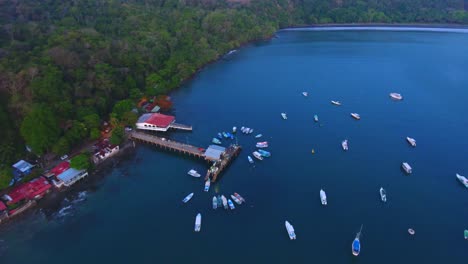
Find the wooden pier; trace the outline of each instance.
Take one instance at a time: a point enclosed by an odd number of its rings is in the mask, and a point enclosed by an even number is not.
[[[241,149],[240,145],[231,145],[223,152],[218,160],[213,160],[212,158],[205,156],[205,149],[182,143],[175,141],[168,140],[166,139],[140,132],[134,131],[130,134],[130,139],[136,140],[153,145],[160,147],[160,148],[203,159],[214,163],[212,165],[208,170],[206,175],[205,180],[211,179],[212,183],[217,180],[218,176],[238,155]]]
[[[182,143],[175,141],[169,140],[155,136],[140,132],[133,131],[130,136],[132,139],[151,144],[164,149],[172,151],[199,158],[205,159],[205,154],[203,148],[199,148],[191,145]]]
[[[238,145],[230,145],[222,155],[220,159],[220,160],[214,162],[212,166],[209,168],[205,177],[205,181],[211,178],[211,182],[215,182],[217,180],[218,176],[232,161],[234,159],[237,157],[241,149],[242,148]]]

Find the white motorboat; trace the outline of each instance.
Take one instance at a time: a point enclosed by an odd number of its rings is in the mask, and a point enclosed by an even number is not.
[[[348,140],[344,139],[346,140],[342,141],[342,147],[344,151],[347,151],[348,149]]]
[[[254,130],[253,130],[251,127],[247,133],[249,134],[252,134]]]
[[[223,194],[221,197],[224,208],[224,209],[228,209],[228,202],[225,196]]]
[[[198,213],[196,217],[194,230],[195,232],[199,232],[201,229],[201,222],[202,218],[200,213]]]
[[[255,136],[255,138],[259,138],[263,136],[262,134],[258,134]]]
[[[381,186],[380,190],[379,190],[382,202],[386,202],[387,201],[386,194],[385,188],[384,190]]]
[[[249,156],[247,156],[249,163],[253,164],[254,162],[254,160]]]
[[[466,187],[468,188],[468,179],[465,177],[461,175],[460,176],[457,172],[456,176],[459,181]]]
[[[234,196],[242,202],[245,203],[245,199],[240,195],[238,193],[234,192]]]
[[[410,137],[406,137],[407,142],[413,147],[416,147],[416,141],[415,139]]]
[[[186,196],[183,200],[183,203],[186,203],[193,197],[194,193],[190,193],[190,194]]]
[[[402,168],[407,174],[411,174],[412,173],[412,169],[411,167],[408,163],[404,162],[402,164]]]
[[[306,97],[308,96],[308,92],[302,92],[302,95]]]
[[[259,160],[263,160],[263,158],[261,154],[259,152],[255,151],[251,154],[255,155],[253,156]]]
[[[207,192],[209,191],[210,185],[210,179],[207,179],[205,183],[204,191]]]
[[[285,226],[287,230],[288,235],[291,241],[292,240],[296,240],[296,236],[295,231],[292,225],[287,221],[285,221]]]
[[[324,192],[321,188],[320,193],[320,197],[322,205],[327,205],[327,199],[325,191]]]
[[[337,101],[333,101],[332,99],[331,103],[334,105],[340,106],[341,104],[341,102]]]
[[[286,113],[281,113],[282,118],[286,120],[287,118],[287,117]]]
[[[237,132],[237,128],[235,125],[232,130],[233,133],[236,133]]]
[[[397,93],[391,93],[389,94],[392,99],[397,100],[402,100],[403,98],[401,94]]]
[[[217,209],[218,202],[216,196],[214,196],[212,200],[212,203],[213,209]]]
[[[267,141],[263,141],[265,142],[257,142],[256,145],[257,148],[267,148],[269,146]]]
[[[231,210],[234,210],[235,208],[235,207],[232,201],[230,200],[232,199],[228,199],[228,204]]]
[[[351,113],[351,116],[357,120],[360,120],[361,118],[359,114],[355,113]]]
[[[234,202],[240,205],[242,204],[242,201],[237,198],[236,196],[232,195],[231,196],[232,200],[234,200]]]
[[[188,175],[189,175],[193,177],[199,178],[201,176],[196,170],[192,169],[188,171]]]

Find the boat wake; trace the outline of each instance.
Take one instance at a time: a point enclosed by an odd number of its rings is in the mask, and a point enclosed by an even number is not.
[[[65,198],[62,203],[61,208],[61,209],[56,212],[53,216],[54,220],[62,221],[68,217],[74,215],[76,211],[77,207],[77,205],[81,203],[87,199],[87,191],[84,191],[80,192],[75,196],[71,198]]]

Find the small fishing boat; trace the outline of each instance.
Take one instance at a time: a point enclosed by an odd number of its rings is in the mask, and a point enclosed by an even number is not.
[[[188,171],[188,175],[189,175],[193,177],[199,178],[201,176],[196,170],[192,169]]]
[[[210,185],[210,179],[207,179],[205,183],[204,191],[207,192],[209,191]]]
[[[416,141],[415,139],[410,137],[406,137],[407,142],[413,147],[416,147]]]
[[[404,171],[408,174],[411,174],[412,173],[412,169],[410,165],[408,164],[409,163],[403,162],[401,166]]]
[[[233,139],[234,139],[234,135],[228,132],[226,134],[228,138]]]
[[[262,142],[257,142],[256,145],[257,148],[264,148],[268,147],[268,142],[266,141]]]
[[[245,200],[242,196],[235,192],[234,195],[234,196],[242,202],[245,203]]]
[[[237,128],[235,125],[232,130],[233,133],[236,133],[237,132]]]
[[[190,199],[191,201],[192,196],[193,198],[194,193],[191,193],[185,197],[182,201],[184,202],[182,203],[187,203]]]
[[[239,205],[243,204],[242,203],[242,201],[238,199],[238,198],[233,195],[231,195],[232,200],[235,200],[233,201]]]
[[[223,206],[222,199],[220,195],[218,195],[217,198],[217,207],[220,208]]]
[[[319,121],[318,117],[319,116],[315,114],[314,117],[314,121],[317,122]]]
[[[468,230],[464,230],[464,237],[467,241],[468,239]]]
[[[344,140],[343,142],[342,140],[342,147],[344,151],[347,151],[348,149],[348,140]]]
[[[380,190],[379,190],[382,202],[386,202],[387,201],[386,194],[385,188],[384,190],[381,186]]]
[[[218,203],[216,196],[213,196],[212,203],[213,209],[217,209]]]
[[[403,98],[401,94],[397,93],[390,93],[389,95],[392,99],[397,100],[402,100]]]
[[[256,151],[259,153],[261,153],[259,154],[263,157],[270,157],[271,155],[271,153],[267,151],[260,149]]]
[[[311,151],[312,154],[315,154],[315,150],[313,148]]]
[[[287,221],[285,221],[285,226],[287,230],[289,238],[291,239],[289,240],[296,240],[296,236],[295,231],[292,225]]]
[[[352,244],[352,253],[354,256],[358,256],[360,254],[361,246],[360,241],[360,237],[362,230],[362,224],[360,230],[357,234]]]
[[[282,118],[285,120],[287,119],[287,117],[286,113],[281,113]]]
[[[341,104],[341,102],[337,101],[333,101],[332,99],[331,103],[334,105],[340,106]]]
[[[360,120],[361,118],[359,114],[355,113],[351,113],[351,116],[357,120]]]
[[[254,130],[251,128],[249,128],[248,134],[252,134]]]
[[[230,200],[232,199],[228,199],[228,204],[231,210],[234,210],[235,208],[235,207],[232,201]]]
[[[223,137],[221,133],[218,133],[217,135],[218,139],[223,139]]]
[[[223,195],[221,195],[222,202],[224,207],[224,209],[228,209],[228,202],[225,196]]]
[[[246,127],[240,131],[242,131],[242,133],[247,134],[250,129],[247,127]]]
[[[256,151],[255,151],[251,154],[253,154],[253,156],[259,160],[263,160],[263,158],[260,153],[259,153]]]
[[[321,188],[320,193],[320,197],[322,205],[327,205],[327,199],[325,191],[324,192]]]
[[[456,176],[459,181],[466,187],[468,188],[468,179],[465,177],[461,175],[460,176],[457,172]]]
[[[262,134],[258,134],[255,136],[255,138],[259,138],[263,136]]]
[[[213,138],[212,141],[212,143],[217,144],[218,144],[218,145],[222,143],[218,138]]]
[[[254,160],[249,156],[247,156],[249,163],[253,164],[254,162]]]
[[[226,132],[222,132],[223,137],[225,138],[229,138],[228,134]]]
[[[201,229],[201,222],[202,218],[200,213],[198,213],[196,217],[194,230],[196,231],[194,232],[199,232]]]
[[[306,97],[308,96],[308,92],[302,92],[302,95]]]
[[[409,227],[408,232],[410,235],[415,235],[415,230],[411,228],[410,229]]]

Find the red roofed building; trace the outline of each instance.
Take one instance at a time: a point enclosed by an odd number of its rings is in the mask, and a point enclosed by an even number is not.
[[[174,116],[165,115],[157,113],[146,113],[141,116],[138,120],[135,126],[139,129],[157,131],[167,131],[172,124],[173,124],[175,120]]]
[[[44,177],[39,177],[29,182],[19,185],[14,188],[7,194],[2,197],[6,200],[6,204],[9,205],[25,200],[29,200],[38,199],[42,198],[44,194],[48,192],[51,187],[49,183]]]
[[[70,163],[67,161],[63,161],[65,162],[62,162],[52,169],[51,169],[49,173],[54,174],[52,175],[57,176],[66,170],[70,168]]]

